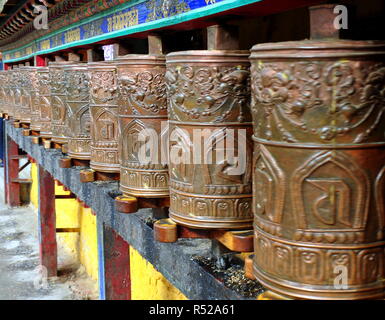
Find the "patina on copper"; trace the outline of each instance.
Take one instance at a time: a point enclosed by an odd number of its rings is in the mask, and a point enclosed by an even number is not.
[[[58,143],[63,144],[68,143],[69,132],[68,113],[66,102],[66,83],[64,69],[65,67],[74,63],[75,62],[69,61],[57,61],[53,62],[49,62],[49,78],[51,101],[51,112],[52,110],[51,119],[52,141]]]
[[[196,228],[222,228],[231,229],[251,227],[252,223],[251,157],[252,157],[250,100],[248,51],[189,51],[172,53],[166,56],[167,68],[166,79],[169,103],[168,107],[169,115],[170,150],[169,168],[170,182],[170,217],[177,223]],[[199,134],[201,158],[193,161],[198,152],[194,148],[194,129],[206,129],[206,133]],[[172,159],[175,151],[189,155],[189,163],[181,159],[180,163]],[[231,152],[244,164],[244,170],[233,171],[238,161],[229,158]],[[226,156],[222,158],[216,156],[222,151]],[[224,145],[233,140],[233,147]]]
[[[159,197],[168,196],[169,192],[167,163],[162,163],[161,155],[162,137],[167,139],[167,98],[164,77],[166,70],[164,55],[130,55],[119,57],[117,61],[119,96],[118,100],[119,112],[119,126],[120,130],[119,145],[120,162],[121,166],[120,175],[120,190],[126,195],[130,195],[146,197]],[[140,152],[146,148],[145,143],[150,137],[156,139],[147,145],[148,160]]]
[[[91,155],[90,142],[90,120],[89,97],[89,77],[86,63],[77,63],[75,64],[64,68],[66,84],[66,102],[68,116],[69,128],[68,151],[69,158],[84,160],[90,160]]]
[[[97,171],[111,173],[118,173],[120,170],[118,148],[118,138],[119,134],[118,125],[118,110],[117,101],[118,93],[116,73],[116,66],[114,61],[105,61],[103,62],[92,62],[88,63],[88,67],[90,80],[90,102],[91,124],[91,156],[90,167]]]
[[[51,120],[52,116],[51,101],[49,73],[49,67],[37,67],[38,89],[38,97],[40,113],[40,120],[39,118],[40,126],[40,136],[43,138],[52,138]]]
[[[385,188],[385,140],[384,136],[385,116],[385,43],[341,40],[335,41],[310,40],[294,42],[263,44],[254,46],[251,53],[254,134],[253,138],[255,142],[253,170],[255,229],[255,245],[254,272],[257,279],[269,289],[290,297],[317,299],[350,299],[381,298],[385,296],[384,268]],[[335,277],[346,273],[346,288],[341,288],[342,282]]]

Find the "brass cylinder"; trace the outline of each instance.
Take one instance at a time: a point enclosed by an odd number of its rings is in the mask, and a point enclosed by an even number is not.
[[[69,157],[82,160],[90,160],[91,156],[90,141],[90,128],[91,124],[89,102],[89,77],[86,63],[78,63],[64,68],[66,83],[66,102],[68,114],[69,129],[68,152]]]
[[[90,167],[97,171],[111,173],[117,173],[120,171],[118,149],[118,138],[119,134],[118,129],[117,83],[116,74],[116,66],[114,61],[105,61],[103,62],[92,62],[88,63],[88,67],[90,80],[90,103],[91,125],[91,156]]]
[[[251,116],[249,108],[250,99],[248,51],[213,51],[191,51],[170,53],[166,57],[167,70],[166,77],[169,105],[170,156],[169,161],[170,189],[170,217],[177,223],[196,228],[208,228],[229,229],[246,228],[252,226],[251,167],[252,147],[251,138]],[[232,148],[224,145],[233,142]],[[182,160],[176,157],[183,153]],[[194,141],[194,133],[199,137]]]
[[[6,98],[6,102],[5,111],[9,116],[13,118],[13,114],[15,99],[15,95],[14,97],[15,91],[15,81],[14,70],[10,69],[8,70],[7,71],[7,76],[8,84],[5,88]]]
[[[64,144],[68,143],[69,132],[68,113],[66,102],[66,82],[65,77],[64,68],[74,63],[70,61],[56,61],[54,62],[49,62],[49,76],[51,108],[52,111],[51,118],[52,141],[57,143]]]
[[[120,190],[126,195],[146,197],[163,197],[169,195],[168,176],[168,170],[166,162],[162,164],[161,153],[162,141],[161,137],[167,137],[167,98],[164,77],[166,70],[164,55],[132,55],[121,56],[117,61],[117,73],[119,92],[118,104],[119,108],[119,150],[121,167],[120,172]],[[141,155],[141,150],[146,150],[150,153],[146,159],[144,151]],[[146,147],[145,138],[153,139]],[[164,130],[162,131],[162,120]]]
[[[385,106],[385,43],[341,40],[329,41],[309,41],[262,44],[253,47],[251,57],[254,135],[255,146],[253,168],[253,201],[255,240],[254,273],[257,279],[268,288],[284,295],[296,298],[325,299],[348,299],[383,298],[385,294],[384,270],[385,184],[385,141],[384,136],[385,120],[384,116]]]
[[[51,138],[52,136],[51,120],[52,116],[51,101],[50,86],[49,71],[49,67],[37,67],[38,90],[37,92],[39,105],[40,115],[39,122],[38,126],[40,126],[40,136],[43,138]]]

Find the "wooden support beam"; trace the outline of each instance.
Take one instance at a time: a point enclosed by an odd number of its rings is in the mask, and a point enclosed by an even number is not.
[[[148,37],[148,51],[150,55],[159,55],[163,54],[163,46],[162,39],[160,35],[150,34]]]
[[[39,222],[40,258],[40,262],[47,270],[47,276],[52,277],[57,276],[57,254],[56,231],[55,195],[55,182],[51,174],[39,165],[39,182],[38,186],[39,190]]]
[[[239,31],[237,26],[221,25],[215,25],[207,28],[207,46],[208,50],[239,50]]]
[[[87,49],[87,61],[90,62],[103,61],[104,59],[104,55],[103,50],[94,48],[90,48],[92,49]]]
[[[104,225],[104,235],[103,239],[104,255],[104,260],[105,296],[106,300],[131,300],[131,288],[130,267],[129,244],[118,234],[112,229]]]

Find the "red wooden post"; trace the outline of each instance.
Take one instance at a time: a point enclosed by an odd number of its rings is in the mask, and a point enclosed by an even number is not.
[[[130,300],[131,298],[130,261],[129,254],[129,244],[118,234],[112,229],[108,227],[104,227],[104,260],[105,282],[105,296],[106,300]]]
[[[20,194],[20,184],[14,180],[18,178],[19,172],[19,158],[17,157],[19,154],[19,149],[17,144],[7,135],[6,138],[7,147],[6,158],[6,162],[4,178],[5,186],[5,195],[6,203],[11,207],[16,207],[21,205]]]
[[[44,57],[40,56],[35,56],[35,60],[34,62],[35,66],[41,67],[45,67],[46,65],[46,59]]]
[[[52,277],[57,275],[57,254],[56,231],[55,197],[55,183],[52,175],[39,165],[39,229],[40,251],[40,262],[47,270],[47,276]]]

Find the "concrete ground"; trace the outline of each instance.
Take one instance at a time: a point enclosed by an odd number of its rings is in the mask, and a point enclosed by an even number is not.
[[[59,257],[59,276],[48,281],[43,277],[44,271],[39,266],[39,247],[37,223],[37,215],[32,206],[14,209],[9,209],[4,203],[3,168],[0,168],[0,300],[63,300],[86,299],[95,299],[95,289],[89,287],[90,283],[82,270],[71,257],[67,257],[62,247],[58,243]],[[79,290],[79,283],[81,287]]]

